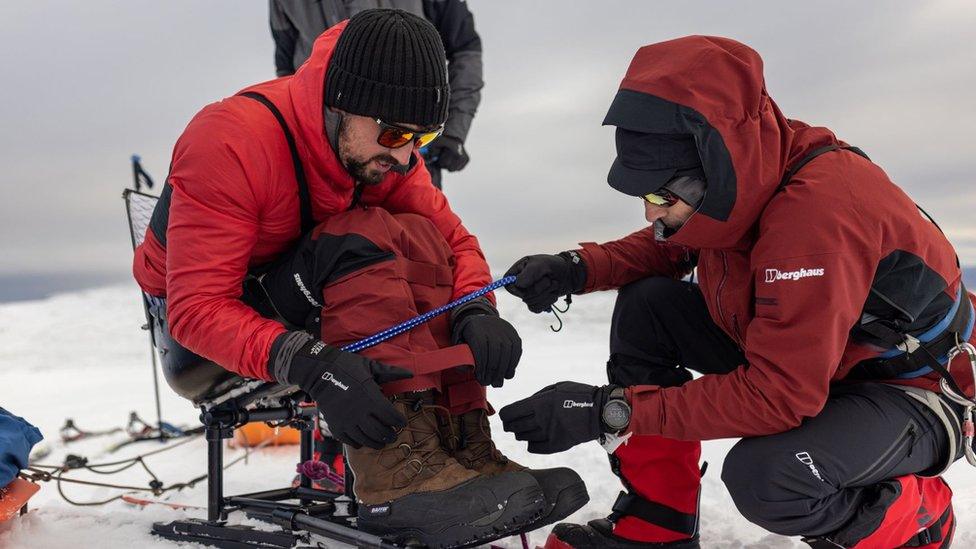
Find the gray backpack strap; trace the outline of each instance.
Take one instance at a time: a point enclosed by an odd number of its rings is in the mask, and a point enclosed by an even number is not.
[[[946,430],[949,447],[944,463],[939,464],[935,471],[930,470],[924,471],[925,474],[915,473],[919,476],[926,477],[936,477],[942,475],[955,461],[962,435],[960,420],[953,409],[935,392],[916,387],[899,385],[890,385],[904,391],[907,396],[923,404],[936,415]]]

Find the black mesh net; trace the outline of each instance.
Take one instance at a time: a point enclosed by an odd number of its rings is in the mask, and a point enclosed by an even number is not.
[[[142,243],[151,219],[154,208],[158,200],[158,197],[129,189],[125,191],[123,198],[125,201],[132,240],[134,248]]]

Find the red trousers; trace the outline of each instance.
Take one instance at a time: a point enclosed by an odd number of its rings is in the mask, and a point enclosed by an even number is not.
[[[381,251],[390,253],[389,258],[355,269],[325,283],[322,289],[321,330],[323,341],[340,346],[357,341],[448,303],[452,297],[454,256],[445,239],[427,218],[414,214],[392,214],[381,208],[355,209],[333,216],[315,229],[310,242],[313,250],[323,254],[321,241],[337,242],[349,249],[347,235],[363,238]],[[387,394],[433,389],[438,391],[440,404],[459,414],[474,409],[488,409],[485,388],[475,381],[472,368],[473,359],[467,345],[452,345],[450,313],[445,313],[421,325],[361,352],[372,359],[411,370],[415,374],[412,379],[386,384],[383,388]],[[350,258],[328,263],[332,272],[343,271],[344,266],[357,261],[357,253],[345,253]]]

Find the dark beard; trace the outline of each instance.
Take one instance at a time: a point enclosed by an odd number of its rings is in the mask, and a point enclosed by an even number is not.
[[[368,171],[367,166],[374,160],[379,160],[389,163],[395,168],[399,163],[392,157],[386,154],[382,154],[373,157],[365,161],[360,161],[350,157],[341,160],[347,171],[355,181],[368,185],[380,184],[389,172]]]
[[[391,170],[395,170],[400,164],[395,158],[387,154],[380,154],[365,160],[361,160],[356,158],[344,148],[343,143],[348,141],[344,119],[340,118],[338,129],[339,138],[338,141],[338,154],[340,161],[346,170],[355,181],[367,185],[372,185],[379,184],[386,176],[388,172],[369,171],[367,166],[375,160],[381,161],[391,164]]]

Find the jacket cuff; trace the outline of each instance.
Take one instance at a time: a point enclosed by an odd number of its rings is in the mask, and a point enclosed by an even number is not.
[[[307,343],[315,338],[306,332],[300,331],[289,331],[281,334],[272,342],[268,363],[268,372],[273,380],[285,385],[291,384],[289,378],[292,360],[297,352]]]
[[[494,306],[486,297],[482,296],[455,308],[451,312],[451,326],[454,327],[465,317],[475,315],[479,315],[500,316],[497,310]]]
[[[625,396],[631,407],[631,419],[627,430],[637,435],[661,435],[663,428],[662,422],[663,418],[663,401],[661,387],[654,385],[638,385],[625,388]]]
[[[498,317],[500,316],[496,309],[486,297],[480,297],[464,304],[451,311],[451,327],[452,341],[455,345],[461,342],[461,332],[467,318],[474,316],[483,315]]]
[[[587,268],[586,263],[581,256],[576,250],[570,250],[556,254],[568,262],[570,266],[570,270],[571,284],[572,288],[570,293],[575,294],[581,293],[585,287],[587,275]]]
[[[610,276],[610,258],[606,251],[600,246],[593,242],[584,242],[579,244],[583,247],[575,251],[579,254],[586,267],[586,281],[580,293],[587,293],[595,290],[605,285]]]

